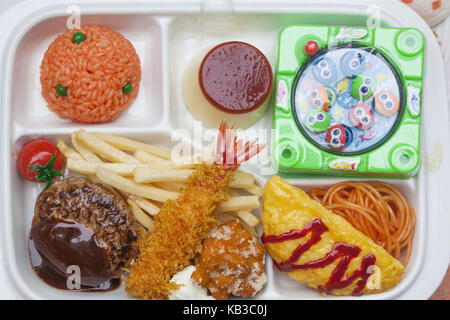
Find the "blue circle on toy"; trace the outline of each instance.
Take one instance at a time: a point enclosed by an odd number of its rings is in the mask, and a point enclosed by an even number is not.
[[[376,147],[395,131],[395,127],[401,115],[401,110],[393,107],[397,112],[387,115],[387,113],[375,99],[385,102],[385,109],[389,110],[389,101],[401,103],[401,83],[392,66],[378,52],[358,47],[337,47],[319,53],[312,57],[310,61],[299,70],[293,90],[291,94],[293,111],[296,123],[304,137],[311,143],[323,150],[344,155],[363,153]],[[328,110],[325,103],[320,103],[320,109],[314,98],[321,96],[321,102],[328,102]],[[329,128],[340,128],[340,135],[335,133]],[[358,59],[358,63],[351,64],[352,59]],[[390,93],[386,99],[386,92]]]
[[[346,53],[342,56],[341,63],[341,71],[344,76],[349,78],[353,78],[357,76],[362,73],[365,69],[365,65],[366,61],[365,54],[363,50],[353,50]]]
[[[324,57],[314,61],[313,65],[314,67],[313,72],[316,78],[316,80],[324,84],[327,84],[332,82],[336,80],[337,74],[337,67],[335,63],[331,59]]]

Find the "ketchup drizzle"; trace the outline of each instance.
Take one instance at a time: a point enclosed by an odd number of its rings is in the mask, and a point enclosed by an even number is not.
[[[357,278],[361,277],[351,295],[360,296],[372,272],[372,268],[375,264],[376,258],[373,254],[368,254],[363,257],[360,268],[347,275],[345,273],[352,259],[358,256],[362,250],[359,247],[342,242],[335,243],[330,251],[324,257],[314,261],[310,261],[303,264],[294,264],[300,257],[305,252],[313,245],[321,240],[321,235],[328,230],[328,229],[321,219],[317,218],[305,225],[302,230],[293,230],[277,235],[262,235],[261,239],[263,243],[279,243],[288,240],[300,239],[311,233],[310,239],[300,244],[293,252],[290,258],[279,263],[274,261],[277,267],[284,272],[290,272],[303,269],[312,269],[323,268],[341,257],[341,260],[333,271],[327,283],[317,288],[320,292],[331,293],[332,290],[345,288],[353,282]]]

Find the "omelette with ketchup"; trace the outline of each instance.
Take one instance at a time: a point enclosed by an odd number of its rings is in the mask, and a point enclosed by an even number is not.
[[[279,177],[274,175],[266,184],[263,199],[263,212],[262,219],[264,230],[262,239],[279,270],[286,272],[294,279],[324,293],[342,296],[351,295],[357,296],[361,295],[381,292],[391,289],[399,283],[404,272],[404,266],[384,249],[375,243],[368,237],[353,227],[348,221],[324,207],[319,203],[313,200],[302,190],[291,185]]]

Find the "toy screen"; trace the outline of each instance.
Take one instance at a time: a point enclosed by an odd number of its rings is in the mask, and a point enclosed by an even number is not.
[[[372,150],[384,142],[394,132],[403,108],[403,94],[402,85],[394,68],[374,48],[346,47],[337,47],[317,54],[297,75],[295,89],[292,95],[295,116],[297,124],[302,132],[313,144],[326,151],[346,155],[359,154]]]

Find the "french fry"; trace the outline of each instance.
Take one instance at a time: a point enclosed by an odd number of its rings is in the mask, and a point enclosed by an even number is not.
[[[173,162],[178,163],[188,164],[192,164],[192,165],[204,163],[208,164],[212,164],[214,160],[214,156],[212,156],[209,151],[208,153],[207,151],[204,153],[196,153],[191,155],[187,155],[181,156],[177,158],[173,157],[171,158]]]
[[[73,162],[77,162],[81,161],[92,164],[103,163],[103,162],[99,157],[79,143],[75,131],[71,135],[71,140],[72,144],[79,153],[81,158],[82,159],[67,159],[66,163],[66,167],[70,170],[87,175],[87,178],[93,183],[101,183],[101,181],[97,178],[95,174],[95,170],[91,171],[86,170],[88,166],[82,166],[80,171],[73,170]],[[109,185],[108,188],[112,189]]]
[[[252,183],[251,185],[246,187],[242,188],[243,189],[251,194],[252,194],[258,197],[262,197],[263,193],[263,188],[260,187]],[[237,196],[240,194],[235,191],[236,190],[231,189],[230,188],[229,193],[231,196]]]
[[[239,218],[246,223],[249,227],[253,228],[257,226],[260,222],[259,218],[257,217],[249,211],[247,210],[238,210],[240,211],[236,211],[226,212],[234,216]],[[237,197],[240,195],[235,190],[231,189],[230,188],[229,193],[232,197],[231,200],[233,197]]]
[[[186,160],[178,161],[175,162],[171,160],[164,160],[141,150],[136,150],[134,154],[134,157],[143,163],[155,166],[156,167],[165,166],[169,168],[184,168],[188,169],[196,167],[195,166],[195,164]]]
[[[165,189],[170,191],[179,192],[185,187],[185,183],[179,182],[155,182],[151,184],[159,188]]]
[[[136,168],[140,167],[148,169],[153,170],[161,171],[161,169],[176,169],[176,165],[174,165],[168,161],[162,161],[158,164],[154,164],[150,165],[137,163],[101,163],[102,166],[122,176],[134,176],[134,172]],[[74,159],[67,159],[67,165],[68,169],[78,173],[87,175],[91,174],[95,175],[95,169],[97,165],[101,165],[98,163],[90,162],[82,160]]]
[[[152,167],[159,168],[163,167],[168,168],[183,168],[187,169],[194,168],[194,164],[188,163],[177,163],[170,160],[164,160],[160,158],[158,158],[144,151],[138,150],[134,153],[134,157],[138,160],[144,164],[147,164]]]
[[[221,212],[227,212],[256,209],[260,207],[260,204],[259,197],[255,196],[235,196],[237,197],[232,197],[227,200],[228,201],[221,202],[218,206],[218,211]]]
[[[96,136],[89,132],[81,128],[77,133],[77,138],[87,147],[93,152],[103,158],[112,162],[127,163],[140,163],[137,159],[114,147],[100,139]]]
[[[177,182],[186,181],[193,172],[193,170],[182,169],[168,170],[164,170],[152,168],[137,167],[134,172],[134,178],[137,183],[164,182]]]
[[[86,176],[88,180],[92,183],[102,184],[101,180],[96,177],[98,176],[92,175],[88,175]],[[105,185],[103,184],[105,187],[111,190],[115,190],[115,189],[108,185]]]
[[[67,145],[64,141],[60,140],[59,140],[57,144],[58,149],[62,152],[66,159],[74,159],[83,160],[82,156],[74,150],[68,146]]]
[[[132,151],[141,150],[164,159],[170,159],[172,154],[168,151],[158,147],[140,142],[134,140],[111,134],[107,134],[95,132],[93,135],[107,143],[119,149],[127,151]]]
[[[101,163],[103,164],[89,162],[87,161],[75,159],[68,159],[66,165],[68,169],[81,174],[90,175],[96,175],[96,166],[101,165],[107,169],[112,171],[117,174],[123,176],[133,176],[135,168],[140,164],[116,163]]]
[[[241,210],[239,211],[234,211],[228,212],[231,214],[239,218],[245,222],[251,227],[256,227],[260,222],[260,220],[254,215],[250,212],[245,210]]]
[[[233,188],[243,188],[243,189],[247,188],[251,188],[254,184],[254,176],[250,174],[242,172],[234,172],[231,177],[229,181],[229,186]]]
[[[77,134],[78,133],[74,132],[71,135],[71,140],[72,144],[76,150],[80,153],[84,160],[94,163],[102,163],[103,161],[94,153],[79,143]]]
[[[141,150],[136,150],[134,153],[134,157],[143,163],[152,164],[156,162],[161,160],[162,159],[158,157]]]
[[[154,222],[152,218],[147,215],[137,204],[137,203],[130,199],[127,199],[127,202],[137,221],[141,224],[148,230],[153,230],[155,226],[154,227]]]
[[[194,170],[180,169],[176,169],[172,170],[170,169],[162,171],[160,167],[149,167],[137,166],[134,172],[135,181],[138,183],[167,182],[186,182],[191,174],[195,171]],[[253,186],[254,182],[254,177],[250,174],[245,173],[241,172],[234,172],[229,182],[229,186],[233,188],[249,188]]]
[[[131,180],[123,177],[111,171],[100,165],[96,166],[96,174],[99,179],[104,183],[110,185],[119,190],[145,198],[161,202],[164,202],[170,199],[175,200],[179,195],[179,193],[165,190],[154,187],[153,186],[138,184]]]
[[[102,166],[122,176],[133,176],[134,172],[135,169],[142,164],[126,163],[104,163],[106,164],[102,164]]]
[[[150,201],[141,197],[134,195],[129,195],[129,199],[133,200],[140,208],[146,212],[151,215],[155,215],[159,212],[160,208],[156,205]]]
[[[118,189],[116,189],[110,185],[104,183],[95,175],[90,175],[86,178],[91,182],[95,184],[99,184],[106,188],[112,192],[121,194]],[[122,198],[126,199],[127,198],[122,195]]]
[[[262,197],[264,189],[256,185],[252,185],[251,187],[245,188],[244,189],[251,194],[256,195],[254,196]]]
[[[145,167],[152,168],[160,170],[164,169],[168,170],[175,169],[191,169],[195,166],[191,164],[189,164],[175,163],[169,160],[162,160],[150,164],[146,164],[138,166],[139,167]]]
[[[72,158],[68,158],[66,162],[66,167],[70,170],[81,174],[88,175],[95,175],[95,170],[97,163],[94,163],[82,160]]]
[[[232,197],[240,196],[240,194],[235,190],[230,188],[228,192],[229,196]]]

